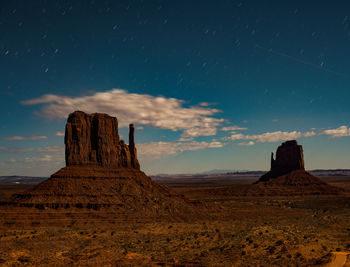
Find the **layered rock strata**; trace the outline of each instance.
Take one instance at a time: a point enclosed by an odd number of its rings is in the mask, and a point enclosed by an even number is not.
[[[66,166],[85,165],[91,165],[116,168],[121,167],[140,169],[139,163],[137,159],[137,153],[134,141],[134,128],[133,124],[130,124],[129,129],[129,146],[120,138],[118,132],[118,122],[117,118],[104,114],[99,113],[89,114],[79,111],[77,111],[69,115],[66,126],[65,135],[65,152]]]
[[[134,124],[129,125],[129,146],[120,138],[118,132],[118,123],[117,119],[106,114],[95,113],[90,115],[80,111],[77,111],[69,115],[66,126],[65,139],[65,152],[66,166],[52,175],[49,179],[39,184],[34,188],[13,196],[12,200],[20,206],[42,208],[80,208],[97,209],[106,208],[121,212],[122,216],[164,216],[189,213],[192,217],[196,212],[193,208],[193,203],[185,198],[174,193],[169,189],[154,182],[144,173],[140,169],[134,137]]]
[[[267,195],[271,196],[278,195],[297,195],[338,194],[342,192],[342,189],[328,184],[325,182],[305,171],[303,154],[303,150],[302,146],[298,144],[296,140],[291,140],[283,143],[278,148],[276,154],[276,160],[271,154],[271,166],[270,171],[265,174],[256,182],[247,188],[243,194],[248,195],[255,195],[260,196]]]

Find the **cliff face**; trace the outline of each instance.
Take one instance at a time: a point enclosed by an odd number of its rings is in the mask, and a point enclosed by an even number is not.
[[[266,181],[272,178],[278,177],[288,173],[295,170],[304,170],[303,150],[302,146],[298,144],[296,140],[292,140],[282,143],[278,148],[276,154],[276,160],[272,152],[271,159],[271,167],[270,171],[261,177],[259,181]]]
[[[278,148],[276,153],[276,157],[275,161],[273,158],[273,154],[272,152],[271,165],[271,170],[272,172],[281,173],[281,174],[289,172],[293,170],[297,170],[301,169],[304,170],[303,150],[302,146],[298,144],[296,140],[290,140],[292,141],[287,141],[283,143]]]
[[[287,195],[300,195],[339,194],[343,191],[341,189],[330,185],[322,181],[318,178],[305,171],[303,155],[303,148],[294,140],[283,142],[278,148],[276,154],[276,159],[271,155],[271,170],[259,178],[260,179],[245,190],[244,195],[268,196]]]
[[[64,208],[110,209],[127,218],[134,216],[144,217],[151,216],[192,216],[198,214],[189,200],[154,182],[144,173],[140,170],[134,138],[134,125],[130,124],[129,129],[129,145],[119,138],[118,131],[118,123],[117,119],[106,114],[87,114],[79,110],[69,115],[66,126],[65,138],[66,154],[66,166],[55,173],[49,178],[33,188],[13,196],[12,200],[16,205],[26,207],[36,207],[42,209],[51,208],[55,209]]]
[[[65,148],[66,166],[86,165],[90,165],[116,168],[120,167],[140,169],[140,166],[137,159],[137,153],[134,141],[134,126],[130,124],[129,141],[129,145],[119,138],[118,129],[118,123],[117,118],[104,114],[99,113],[89,114],[79,111],[77,111],[69,115],[66,126],[65,135]]]

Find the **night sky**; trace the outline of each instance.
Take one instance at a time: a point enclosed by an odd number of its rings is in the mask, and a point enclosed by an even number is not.
[[[270,155],[283,140],[297,139],[304,149],[306,169],[350,168],[350,87],[350,1],[141,1],[15,1],[0,1],[0,99],[1,103],[0,130],[0,175],[49,175],[64,165],[64,129],[67,115],[75,110],[90,112],[105,112],[118,118],[121,137],[127,139],[127,123],[136,123],[136,140],[141,166],[148,174],[167,173],[197,173],[213,169],[236,170],[268,170]]]

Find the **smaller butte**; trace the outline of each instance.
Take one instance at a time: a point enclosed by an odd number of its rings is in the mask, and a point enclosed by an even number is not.
[[[327,195],[338,194],[342,191],[340,188],[332,186],[305,171],[303,154],[303,150],[302,146],[298,144],[296,140],[292,140],[282,143],[278,148],[276,154],[276,159],[274,159],[273,152],[271,156],[271,166],[270,171],[260,177],[260,179],[248,188],[246,192],[247,195],[268,195],[272,196],[277,195],[320,195],[318,194]]]

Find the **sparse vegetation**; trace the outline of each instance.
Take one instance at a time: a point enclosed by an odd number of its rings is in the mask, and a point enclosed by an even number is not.
[[[200,200],[207,204],[207,213],[204,217],[190,216],[182,218],[144,218],[134,215],[117,213],[107,209],[95,211],[78,208],[66,210],[62,209],[9,208],[2,206],[0,212],[0,264],[7,266],[15,265],[50,266],[59,264],[66,265],[76,264],[81,266],[92,265],[121,265],[130,264],[134,266],[153,265],[223,265],[245,266],[251,264],[259,266],[317,266],[324,265],[332,259],[332,252],[349,251],[350,196],[345,195],[333,196],[263,197],[232,197],[209,194],[206,186],[198,186],[182,183],[181,186],[173,186],[174,190],[193,200]],[[241,187],[243,182],[231,182],[230,187]],[[218,187],[214,182],[213,187]],[[345,178],[340,182],[344,183]]]

